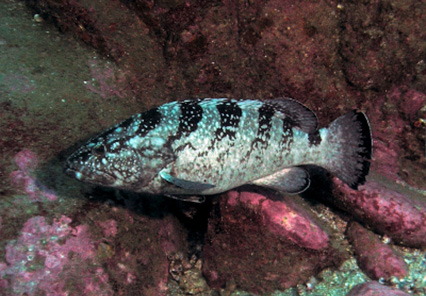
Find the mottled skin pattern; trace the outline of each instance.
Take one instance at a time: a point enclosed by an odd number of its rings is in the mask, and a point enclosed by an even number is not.
[[[371,147],[363,147],[371,138],[355,135],[348,149],[342,124],[331,124],[332,136],[327,128],[317,131],[317,121],[315,115],[303,105],[291,99],[279,99],[266,101],[221,99],[200,99],[168,103],[157,108],[133,116],[91,140],[67,159],[67,172],[82,181],[134,191],[158,194],[201,194],[206,195],[220,193],[244,184],[252,183],[268,186],[269,179],[261,179],[290,167],[305,164],[313,164],[322,166],[338,175],[343,171],[343,180],[353,186],[362,182],[368,170]],[[202,190],[177,186],[161,177],[160,171],[175,178],[200,184],[214,185]],[[349,135],[354,132],[366,134],[362,125],[348,130]],[[345,168],[349,154],[349,165],[356,168]],[[345,119],[350,124],[358,119]],[[345,169],[349,175],[345,177]]]
[[[203,194],[212,194],[222,192],[239,186],[269,175],[298,162],[294,157],[289,157],[292,148],[299,145],[308,146],[310,141],[299,141],[298,137],[306,133],[300,132],[295,128],[283,129],[283,120],[276,117],[270,117],[269,133],[264,133],[261,125],[259,120],[260,114],[258,110],[263,104],[258,101],[227,101],[219,108],[210,105],[216,101],[204,102],[202,119],[198,124],[199,128],[188,136],[174,142],[172,147],[177,156],[176,160],[170,168],[170,174],[183,179],[216,185],[214,188],[204,191]],[[192,144],[185,149],[180,149],[188,143]],[[295,131],[297,135],[293,136]]]

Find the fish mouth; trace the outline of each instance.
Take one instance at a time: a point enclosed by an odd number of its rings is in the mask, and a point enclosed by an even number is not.
[[[83,178],[83,174],[80,172],[67,166],[63,170],[65,174],[78,180],[82,180]]]

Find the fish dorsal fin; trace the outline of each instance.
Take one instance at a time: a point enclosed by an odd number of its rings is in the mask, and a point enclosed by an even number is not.
[[[307,107],[294,99],[282,97],[281,98],[269,99],[263,101],[257,100],[241,100],[222,98],[207,98],[200,101],[200,103],[203,107],[207,107],[210,105],[216,105],[223,102],[229,101],[237,103],[240,108],[242,109],[259,111],[262,107],[266,105],[267,109],[274,111],[274,117],[291,121],[293,127],[297,128],[309,134],[315,133],[318,128],[318,120],[315,114]]]
[[[309,108],[298,102],[290,98],[279,98],[275,99],[269,99],[264,101],[264,104],[267,104],[272,107],[275,111],[274,116],[284,119],[285,118],[289,119],[294,123],[295,127],[305,132],[310,134],[315,132],[318,128],[318,120],[316,116]]]

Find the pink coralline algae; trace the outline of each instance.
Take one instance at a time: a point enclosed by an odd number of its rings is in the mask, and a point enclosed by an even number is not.
[[[372,165],[375,171],[379,172],[385,176],[392,179],[397,180],[401,180],[398,174],[399,170],[398,155],[400,155],[398,150],[392,149],[395,147],[390,147],[389,143],[385,140],[378,138],[374,139],[374,161]]]
[[[306,212],[296,206],[288,201],[286,203],[279,201],[273,201],[259,194],[247,192],[243,192],[239,193],[235,191],[228,192],[229,199],[227,203],[236,204],[238,196],[241,202],[247,204],[248,206],[259,205],[261,214],[263,218],[264,223],[270,231],[287,240],[289,240],[301,247],[317,250],[322,249],[327,247],[329,242],[329,238],[326,232],[321,229],[309,216]]]
[[[9,242],[6,246],[6,263],[0,263],[0,287],[10,295],[45,295],[50,296],[73,295],[112,295],[112,291],[108,285],[108,276],[100,266],[96,264],[94,243],[92,242],[86,225],[70,226],[71,219],[65,216],[54,220],[51,225],[47,223],[44,217],[38,216],[30,219],[25,223],[18,238]]]
[[[117,222],[111,219],[110,219],[103,222],[98,222],[99,226],[103,229],[103,233],[105,237],[115,237],[117,233]]]
[[[14,160],[19,169],[15,171],[11,172],[10,176],[12,183],[23,190],[29,196],[31,201],[42,201],[46,200],[53,201],[58,199],[57,195],[53,192],[47,189],[42,185],[38,183],[36,179],[32,176],[34,171],[37,167],[38,163],[37,157],[35,153],[29,150],[25,149],[16,154]]]
[[[324,268],[339,265],[342,261],[344,256],[329,243],[329,236],[307,213],[301,205],[293,203],[286,199],[282,201],[272,201],[257,193],[232,191],[223,194],[213,210],[208,222],[208,228],[203,253],[203,273],[210,287],[221,288],[231,281],[245,291],[261,294],[275,290],[288,288],[304,282]]]
[[[404,86],[394,86],[387,94],[380,96],[375,100],[374,107],[369,110],[369,116],[373,130],[374,142],[372,170],[394,180],[400,181],[402,176],[401,172],[407,168],[404,164],[404,158],[419,159],[418,164],[422,163],[422,160],[424,148],[421,144],[422,140],[416,138],[416,130],[411,127],[423,116],[421,109],[425,106],[426,100],[426,94],[417,91]]]
[[[160,296],[171,295],[168,291],[169,265],[169,258],[178,252],[185,253],[187,249],[186,241],[187,233],[180,224],[177,218],[172,215],[167,215],[160,219],[152,219],[146,216],[135,214],[125,208],[118,208],[114,210],[114,220],[110,219],[95,223],[99,226],[98,235],[102,233],[101,240],[96,241],[97,249],[97,256],[108,273],[110,283],[114,285],[115,295],[131,295]]]
[[[401,278],[407,275],[407,267],[402,257],[397,254],[390,246],[383,243],[375,236],[375,234],[362,227],[359,223],[353,222],[348,225],[347,234],[349,240],[354,250],[354,253],[358,263],[362,270],[372,279],[377,280],[381,278],[386,280],[390,280],[391,276],[395,276]]]
[[[421,200],[416,200],[398,192],[392,190],[377,182],[369,181],[362,186],[360,186],[358,191],[351,189],[336,178],[333,179],[336,185],[335,195],[336,197],[333,201],[339,207],[351,214],[355,219],[364,223],[379,233],[387,235],[396,243],[407,246],[417,248],[426,248],[426,204]]]
[[[426,102],[426,94],[417,91],[412,89],[408,89],[403,93],[400,88],[395,87],[391,91],[390,98],[399,103],[398,106],[402,112],[407,118],[411,120],[415,118],[417,113],[421,108],[425,106]]]
[[[376,282],[372,281],[374,282],[369,282],[355,286],[346,296],[406,296],[410,295],[400,290],[394,289],[390,287],[379,284],[381,283]]]
[[[403,138],[404,128],[406,124],[399,114],[390,114],[384,115],[383,109],[384,109],[387,103],[387,98],[384,96],[378,98],[376,104],[376,108],[369,113],[369,117],[371,120],[371,124],[373,131],[374,140],[372,170],[373,170],[389,178],[396,180],[400,180],[398,174],[400,169],[399,166],[399,157],[402,153],[401,140]]]

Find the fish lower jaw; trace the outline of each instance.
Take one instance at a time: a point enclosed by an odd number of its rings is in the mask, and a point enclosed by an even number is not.
[[[81,181],[83,180],[83,174],[82,176],[81,172],[75,170],[67,167],[67,168],[64,169],[64,173],[71,177]]]

